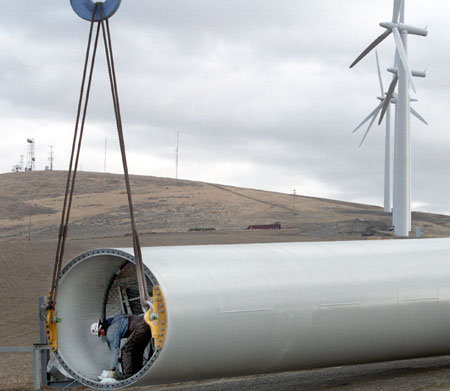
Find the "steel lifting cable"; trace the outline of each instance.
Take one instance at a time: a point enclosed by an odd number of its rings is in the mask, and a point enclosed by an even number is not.
[[[107,63],[115,114],[124,173],[125,182],[127,190],[133,240],[133,246],[136,263],[136,270],[141,306],[144,310],[152,306],[151,303],[145,276],[144,266],[142,258],[141,248],[135,220],[134,213],[129,176],[125,145],[123,134],[123,129],[120,108],[117,84],[111,38],[108,18],[105,23],[103,16],[103,10],[100,4],[100,22],[102,29],[103,37],[105,48]]]
[[[49,296],[48,305],[49,309],[54,309],[56,304],[56,298],[65,245],[66,240],[71,207],[76,176],[86,115],[89,98],[97,48],[100,29],[98,24],[95,39],[86,93],[86,97],[84,97],[84,93],[92,41],[92,35],[95,19],[95,13],[98,7],[96,3],[93,10],[86,53],[78,106],[74,134],[68,172],[64,199],[60,225],[58,236],[58,242],[56,252],[51,289]],[[83,100],[85,101],[84,105],[82,118],[80,127],[80,122],[81,110],[83,104]],[[75,150],[77,152],[74,165]],[[78,134],[79,127],[81,132]]]
[[[136,262],[136,271],[142,309],[148,309],[152,307],[146,281],[140,244],[135,222],[134,213],[125,147],[116,79],[108,19],[106,19],[106,31],[103,16],[102,3],[95,3],[93,10],[83,74],[78,107],[71,155],[68,173],[61,220],[58,237],[58,242],[55,259],[51,290],[49,294],[46,309],[55,309],[58,286],[67,234],[76,176],[89,98],[100,30],[101,27],[104,41],[115,114],[121,152],[130,213],[133,239],[133,246]],[[85,98],[84,93],[92,40],[92,35],[97,7],[100,13],[100,18],[98,22]],[[81,108],[84,99],[84,104],[80,127]],[[75,164],[73,162],[76,149]]]

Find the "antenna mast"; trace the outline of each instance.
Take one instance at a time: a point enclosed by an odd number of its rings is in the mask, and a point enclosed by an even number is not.
[[[35,142],[34,138],[28,138],[27,141],[28,145],[27,154],[28,160],[26,168],[25,166],[25,171],[34,171],[35,167]]]
[[[48,170],[52,171],[53,169],[54,155],[53,150],[53,146],[51,145],[50,144],[49,149],[48,163],[47,170]]]

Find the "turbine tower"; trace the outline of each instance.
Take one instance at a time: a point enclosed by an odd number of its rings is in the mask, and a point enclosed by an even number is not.
[[[393,78],[387,93],[387,98],[396,105],[396,120],[399,116],[398,95],[394,91],[399,79],[399,71],[398,62],[399,60],[397,51],[396,50],[394,68],[388,68],[388,71],[393,74]],[[428,125],[428,122],[413,108],[409,104],[409,112],[425,124]],[[407,190],[408,192],[407,199],[410,206],[411,192],[411,170],[409,167],[408,172],[409,179],[408,180],[409,185]],[[410,207],[406,215],[407,219],[407,226],[408,234],[411,230],[411,212]],[[411,72],[412,76],[425,78],[426,75],[425,71],[420,71],[412,70]],[[394,154],[394,177],[396,176],[395,167],[399,167],[398,155],[396,151]],[[395,228],[398,215],[395,211],[395,206],[392,218],[392,224]],[[386,106],[383,107],[379,123],[382,121],[384,113],[386,110]],[[408,149],[409,153],[408,164],[410,168],[410,140]],[[409,98],[409,102],[414,102],[418,99]],[[410,133],[409,119],[408,121],[408,132]],[[395,123],[397,128],[397,119]],[[396,130],[396,137],[398,134]],[[394,182],[394,184],[398,182]]]
[[[410,200],[411,169],[410,160],[411,156],[410,151],[410,106],[409,85],[415,93],[414,83],[412,78],[413,74],[409,65],[407,51],[407,40],[408,34],[426,36],[428,32],[424,29],[404,24],[405,0],[394,0],[393,13],[392,21],[380,23],[380,26],[387,30],[383,33],[372,42],[356,59],[351,65],[350,68],[354,66],[374,48],[392,33],[393,35],[398,55],[400,60],[398,70],[398,91],[396,113],[396,122],[394,156],[394,198],[393,221],[395,236],[400,236],[405,237],[409,236],[411,215]]]
[[[383,84],[379,62],[378,53],[375,51],[376,57],[377,71],[381,94],[377,98],[380,102],[376,107],[353,131],[354,134],[363,124],[370,120],[371,121],[359,145],[360,148],[365,140],[376,118],[381,110],[385,107],[386,117],[385,144],[385,155],[384,178],[384,212],[391,212],[392,206],[391,177],[391,158],[392,154],[391,147],[391,129],[390,106],[389,101],[386,96]],[[380,117],[379,126],[381,123],[383,118]]]

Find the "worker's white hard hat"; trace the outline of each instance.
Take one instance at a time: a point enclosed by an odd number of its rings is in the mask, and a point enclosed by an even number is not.
[[[96,336],[99,336],[100,328],[100,320],[96,322],[91,324],[90,329],[91,333]]]

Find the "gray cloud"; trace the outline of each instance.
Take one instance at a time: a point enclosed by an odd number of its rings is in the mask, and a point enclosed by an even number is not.
[[[392,1],[324,0],[318,2],[261,0],[232,1],[228,0],[125,0],[111,22],[123,118],[132,171],[140,174],[173,176],[176,133],[180,131],[180,173],[183,178],[286,191],[296,188],[299,193],[381,204],[383,192],[384,126],[374,126],[362,148],[357,148],[364,129],[353,135],[350,131],[375,107],[379,93],[374,54],[369,55],[353,70],[348,69],[349,64],[382,30],[377,23],[391,19]],[[0,124],[5,141],[1,148],[0,172],[7,172],[25,151],[26,137],[35,137],[38,144],[38,168],[44,168],[47,145],[55,145],[57,169],[65,169],[71,141],[89,23],[78,18],[71,9],[69,2],[17,0],[3,4],[0,16],[0,42],[3,48],[0,54]],[[413,201],[425,210],[450,213],[446,199],[450,186],[444,179],[450,167],[447,151],[450,95],[450,53],[445,49],[450,35],[445,18],[450,12],[450,3],[440,0],[425,5],[417,0],[409,0],[407,20],[412,24],[429,25],[429,38],[410,37],[410,54],[413,67],[428,70],[427,80],[417,80],[418,98],[415,108],[431,123],[427,128],[412,118],[413,180]],[[108,138],[108,169],[120,172],[112,106],[102,45],[96,66],[81,169],[102,171],[104,138]],[[393,41],[390,37],[378,47],[382,68],[392,67]],[[385,89],[391,76],[383,71]]]

